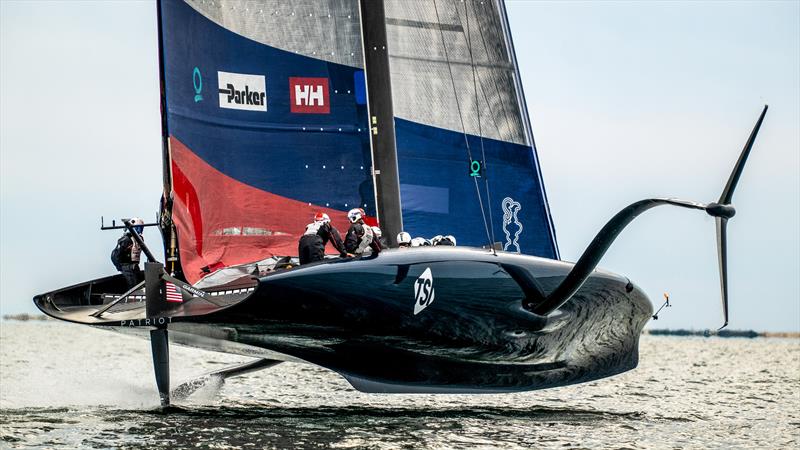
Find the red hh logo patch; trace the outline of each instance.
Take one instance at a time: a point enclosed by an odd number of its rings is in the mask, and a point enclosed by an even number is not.
[[[295,113],[330,114],[329,91],[328,78],[289,77],[290,101],[290,112]]]

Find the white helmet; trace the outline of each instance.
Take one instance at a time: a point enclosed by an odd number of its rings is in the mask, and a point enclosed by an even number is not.
[[[410,245],[412,240],[410,234],[406,232],[401,232],[397,234],[397,239],[399,246],[403,247],[408,246]]]
[[[435,236],[431,239],[431,241],[433,246],[437,246],[443,238],[445,236],[439,235]]]
[[[455,238],[451,235],[441,236],[443,235],[438,235],[432,239],[433,246],[455,246],[456,242]]]
[[[349,211],[347,216],[351,223],[355,223],[362,219],[365,215],[365,213],[363,209],[359,208],[354,208]]]
[[[141,234],[143,231],[144,227],[144,223],[145,223],[143,219],[136,217],[129,219],[130,224],[131,224],[136,232],[136,233]]]
[[[326,213],[318,212],[317,212],[314,217],[315,222],[327,223],[331,222],[329,217]]]
[[[382,236],[382,232],[379,227],[375,226],[372,226],[371,228],[376,239],[380,239]]]
[[[413,247],[426,246],[430,246],[431,242],[428,240],[422,237],[416,237],[411,240],[411,246]]]

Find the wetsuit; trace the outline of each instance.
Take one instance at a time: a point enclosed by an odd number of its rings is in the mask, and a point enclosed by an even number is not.
[[[301,265],[316,261],[320,261],[324,259],[326,245],[330,241],[336,250],[338,250],[342,257],[346,256],[345,248],[338,230],[329,223],[314,222],[308,225],[304,234],[300,239],[298,247],[299,260]]]
[[[381,246],[377,239],[374,238],[374,233],[370,227],[363,224],[363,222],[356,222],[351,225],[345,239],[345,248],[347,252],[357,255],[362,255],[365,251],[367,247],[371,247],[373,255],[377,255],[381,250]]]

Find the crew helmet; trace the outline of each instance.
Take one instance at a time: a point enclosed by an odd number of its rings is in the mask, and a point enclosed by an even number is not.
[[[455,238],[451,235],[441,236],[443,235],[436,235],[432,240],[432,244],[435,246],[455,246],[456,242]]]
[[[422,237],[416,237],[411,240],[411,247],[427,246],[431,246],[431,241]]]
[[[140,218],[136,217],[129,219],[129,221],[133,228],[138,234],[142,234],[144,227],[144,220]]]
[[[364,210],[361,208],[352,208],[348,213],[348,218],[351,223],[355,223],[364,218],[365,214]]]
[[[329,223],[330,221],[330,217],[325,213],[321,212],[317,212],[314,217],[314,221],[316,222]]]
[[[406,247],[411,245],[411,240],[412,242],[411,235],[407,232],[400,232],[397,236],[397,240],[400,247]]]
[[[380,228],[376,226],[372,226],[371,228],[376,239],[380,239],[382,236],[382,232]]]

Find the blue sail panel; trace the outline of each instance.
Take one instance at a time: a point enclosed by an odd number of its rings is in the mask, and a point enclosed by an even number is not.
[[[413,235],[430,237],[440,234],[450,234],[456,237],[459,245],[483,246],[489,243],[481,209],[482,202],[487,218],[491,207],[495,239],[505,250],[556,258],[556,250],[551,238],[545,200],[535,178],[534,151],[528,146],[484,138],[483,146],[487,162],[484,175],[489,181],[490,198],[487,198],[483,178],[477,180],[482,201],[479,203],[474,180],[469,173],[463,134],[401,119],[395,119],[403,212],[404,229]],[[477,136],[469,136],[471,148],[480,155],[481,141]]]

